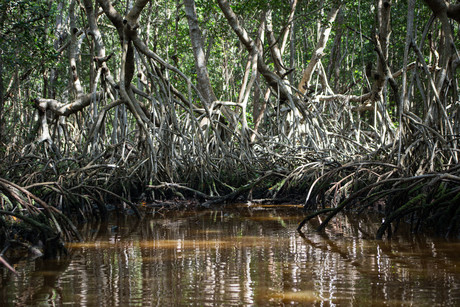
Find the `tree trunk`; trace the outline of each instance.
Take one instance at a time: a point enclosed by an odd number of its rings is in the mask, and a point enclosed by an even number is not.
[[[258,70],[272,89],[274,93],[279,93],[280,97],[279,98],[281,102],[288,102],[294,110],[294,103],[296,102],[296,98],[292,96],[289,89],[285,86],[283,81],[276,74],[271,71],[265,63],[262,55],[259,51],[255,43],[248,34],[246,30],[241,26],[236,15],[231,8],[227,0],[218,0],[218,4],[229,23],[232,28],[239,38],[241,42],[246,48],[251,55],[255,51],[257,55],[257,66]]]
[[[273,10],[269,10],[266,15],[266,19],[267,39],[270,47],[270,51],[272,59],[274,63],[276,73],[282,78],[285,76],[286,72],[282,57],[282,54],[278,44],[278,41],[275,37],[273,32],[272,15]]]
[[[331,49],[330,58],[329,64],[327,68],[327,76],[329,81],[334,80],[333,91],[338,92],[340,87],[339,78],[339,71],[341,60],[341,49],[343,33],[344,17],[342,10],[337,13],[338,15],[336,21],[338,25],[338,28],[335,35],[334,42]],[[334,79],[332,78],[334,75]]]
[[[64,2],[60,1],[57,6],[58,13],[56,17],[55,26],[55,34],[56,38],[53,45],[56,52],[62,43],[66,35],[66,31],[64,31],[63,18],[63,14],[64,12],[63,7],[63,3]],[[55,86],[58,79],[58,70],[54,67],[52,67],[50,73],[49,97],[55,99],[56,97],[56,90]]]
[[[76,25],[76,21],[75,8],[76,0],[72,0],[69,7],[69,15],[71,38],[69,56],[70,67],[72,75],[72,82],[73,88],[75,92],[75,96],[78,97],[83,94],[83,89],[79,78],[77,62],[77,58],[78,42],[77,40],[79,31]]]
[[[378,39],[382,51],[383,59],[381,59],[377,55],[377,73],[372,76],[374,82],[372,90],[372,100],[375,101],[381,98],[383,102],[382,92],[386,81],[385,74],[385,63],[388,63],[388,50],[389,42],[391,31],[391,0],[377,0],[377,23],[378,30],[376,39]]]
[[[298,89],[303,95],[309,87],[314,69],[323,56],[325,47],[332,29],[333,23],[338,13],[341,6],[341,3],[334,2],[333,6],[328,14],[326,22],[322,27],[320,31],[320,36],[312,56],[309,63],[303,73],[303,76],[299,84]]]
[[[453,19],[459,23],[460,23],[460,4],[452,4],[444,0],[423,0],[437,16],[443,15],[444,14],[449,18]]]
[[[195,60],[195,66],[197,74],[197,86],[199,90],[205,99],[208,104],[212,103],[212,102],[217,100],[211,85],[208,72],[206,65],[206,55],[203,46],[203,42],[201,33],[198,22],[194,0],[184,0],[185,12],[187,17],[189,28],[190,37],[192,45],[193,53]]]
[[[251,136],[251,142],[253,142],[258,132],[259,127],[264,115],[267,103],[264,98],[261,94],[260,79],[260,74],[257,70],[256,79],[256,84],[254,89],[253,100],[253,111],[252,115],[254,124],[253,133]],[[261,24],[260,24],[256,41],[257,41],[257,47],[259,54],[263,54],[264,35],[265,21],[265,16],[261,16]],[[270,89],[267,90],[269,93]]]

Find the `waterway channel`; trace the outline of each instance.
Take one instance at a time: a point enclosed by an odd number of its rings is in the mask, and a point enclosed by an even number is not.
[[[315,232],[313,225],[306,225],[301,235],[295,229],[304,215],[297,206],[276,207],[239,205],[225,210],[159,212],[140,221],[133,217],[115,214],[106,222],[89,222],[80,227],[85,242],[68,244],[69,255],[58,260],[23,260],[15,264],[18,276],[2,268],[0,288],[0,306],[281,306],[288,305],[311,306],[460,306],[460,240],[438,238],[401,232],[390,240],[376,241],[372,237],[377,227],[371,218],[342,217],[334,221],[324,234]]]

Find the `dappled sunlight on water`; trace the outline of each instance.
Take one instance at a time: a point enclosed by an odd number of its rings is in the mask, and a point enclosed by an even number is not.
[[[321,234],[313,231],[314,227],[306,227],[301,235],[295,229],[302,216],[299,209],[272,207],[240,208],[228,211],[171,212],[160,218],[147,218],[140,222],[133,218],[115,216],[105,223],[88,223],[81,229],[86,241],[68,245],[69,257],[54,261],[39,260],[18,263],[15,267],[19,274],[15,276],[6,271],[2,271],[0,306],[68,305],[73,306],[197,306],[244,305],[271,306],[289,305],[318,306],[348,305],[361,306],[405,306],[460,305],[460,242],[424,237],[398,236],[390,241],[377,241],[370,238],[376,229],[374,224],[345,217],[332,222],[326,233]]]

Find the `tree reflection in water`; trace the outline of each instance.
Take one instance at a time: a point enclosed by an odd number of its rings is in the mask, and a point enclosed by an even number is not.
[[[20,275],[14,276],[4,269],[2,273],[0,302],[2,306],[25,305],[119,306],[216,305],[271,305],[292,304],[326,306],[335,304],[356,305],[460,305],[459,241],[448,241],[419,236],[396,236],[390,241],[376,241],[368,237],[377,229],[369,217],[361,220],[351,217],[342,217],[331,224],[326,233],[320,234],[306,227],[304,233],[295,232],[297,224],[302,218],[299,211],[272,207],[258,209],[238,207],[231,211],[173,212],[164,217],[147,219],[140,222],[132,218],[114,216],[108,223],[87,223],[82,230],[87,241],[69,245],[70,257],[56,261],[21,262],[15,267]]]

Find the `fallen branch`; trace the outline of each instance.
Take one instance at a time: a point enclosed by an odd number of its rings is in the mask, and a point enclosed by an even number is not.
[[[165,188],[176,189],[180,189],[188,191],[193,193],[197,196],[206,199],[215,199],[216,197],[208,195],[204,193],[189,187],[174,183],[168,183],[164,182],[158,185],[149,185],[145,186],[148,188],[159,189]]]
[[[18,275],[17,271],[0,255],[0,262],[13,273],[16,275]]]
[[[207,201],[199,205],[204,208],[209,208],[212,206],[224,203],[229,201],[233,201],[238,198],[238,197],[244,193],[249,191],[255,186],[268,177],[273,175],[276,174],[270,171],[263,176],[259,178],[258,178],[252,182],[240,187],[234,191],[224,196],[215,198]]]

